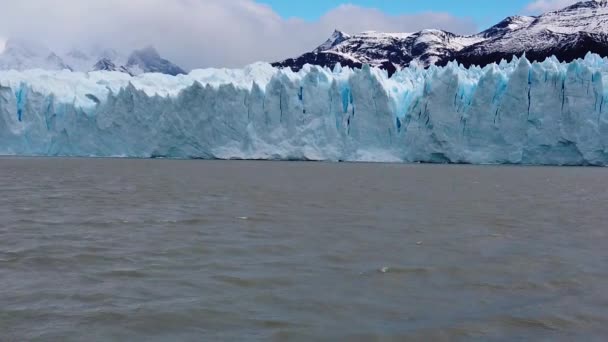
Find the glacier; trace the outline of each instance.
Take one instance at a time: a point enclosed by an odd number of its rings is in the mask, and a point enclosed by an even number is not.
[[[298,72],[258,63],[239,69],[203,69],[176,76],[150,73],[133,76],[119,72],[21,71],[0,71],[0,154],[26,156],[83,156],[106,157],[300,160],[557,165],[608,165],[608,88],[603,84],[608,75],[608,59],[589,53],[584,59],[562,64],[555,57],[531,64],[525,57],[486,66],[466,68],[453,62],[444,67],[407,67],[388,77],[386,71],[366,66],[358,70],[337,65],[332,69],[308,65]]]

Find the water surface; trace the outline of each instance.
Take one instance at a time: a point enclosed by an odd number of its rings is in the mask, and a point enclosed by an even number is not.
[[[553,168],[254,162],[89,159],[2,158],[0,162],[0,341],[180,340],[371,340],[603,340],[608,334],[608,171],[600,168]]]

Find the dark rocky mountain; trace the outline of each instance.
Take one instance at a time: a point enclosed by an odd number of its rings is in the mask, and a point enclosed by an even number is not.
[[[122,66],[117,66],[111,59],[107,58],[102,58],[93,66],[92,71],[115,71],[127,73],[130,73],[128,69],[126,67]]]
[[[525,54],[529,60],[542,60],[553,55],[564,61],[570,61],[591,52],[608,57],[608,0],[593,0],[580,2],[562,9],[537,16],[515,16],[509,17],[486,30],[474,35],[463,36],[440,30],[425,30],[413,33],[392,33],[366,32],[352,36],[336,30],[327,41],[311,52],[273,64],[278,67],[289,67],[297,71],[307,64],[311,64],[332,67],[339,62],[344,66],[357,67],[368,64],[386,69],[391,73],[398,69],[415,63],[427,67],[431,65],[444,65],[454,60],[467,66],[474,65],[483,66]]]

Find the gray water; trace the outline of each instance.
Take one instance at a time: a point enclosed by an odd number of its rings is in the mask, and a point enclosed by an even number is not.
[[[194,161],[89,159],[36,159],[0,158],[0,341],[82,341],[319,340],[604,340],[608,335],[608,170],[597,168],[554,168]]]

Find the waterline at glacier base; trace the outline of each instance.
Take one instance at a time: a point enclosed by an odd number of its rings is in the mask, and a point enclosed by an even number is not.
[[[389,78],[385,71],[367,67],[357,70],[337,66],[332,70],[309,65],[297,73],[258,63],[239,70],[219,69],[194,70],[188,75],[145,74],[133,77],[119,72],[22,71],[0,71],[0,154],[27,156],[165,157],[170,158],[304,160],[555,165],[608,165],[608,90],[604,83],[608,76],[608,59],[590,54],[584,59],[565,64],[552,57],[540,63],[530,63],[525,57],[481,68],[465,68],[454,63],[445,67],[407,68]]]

